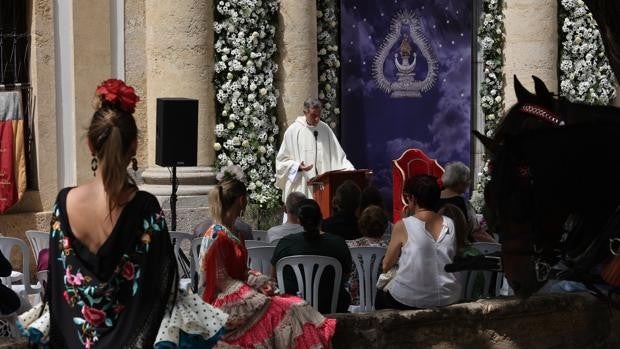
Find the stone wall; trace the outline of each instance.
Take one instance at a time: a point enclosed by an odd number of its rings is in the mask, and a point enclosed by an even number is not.
[[[459,348],[486,349],[525,349],[548,348],[574,349],[595,348],[620,348],[620,311],[610,309],[607,305],[587,294],[549,294],[532,297],[526,301],[509,298],[480,300],[476,302],[459,304],[433,310],[401,311],[385,310],[362,314],[334,314],[338,322],[332,344],[333,348],[360,348],[371,349],[412,348],[455,349]],[[23,342],[16,343],[0,337],[0,348],[20,348]]]
[[[506,108],[512,106],[516,101],[513,86],[513,75],[516,75],[526,88],[533,90],[533,82],[530,76],[535,75],[543,80],[551,91],[558,92],[557,62],[558,56],[557,9],[557,0],[552,0],[506,0],[505,17],[506,41],[504,49],[506,86],[505,92]]]
[[[333,343],[333,348],[450,348],[520,349],[541,348],[581,349],[586,348],[620,348],[620,311],[611,309],[605,304],[587,294],[548,294],[520,300],[510,298],[481,300],[471,303],[458,304],[435,310],[399,311],[385,310],[363,314],[337,314],[338,323]]]

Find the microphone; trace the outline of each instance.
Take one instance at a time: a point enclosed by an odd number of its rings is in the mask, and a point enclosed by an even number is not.
[[[319,131],[315,130],[313,132],[315,140],[315,161],[314,163],[315,173],[318,177],[317,159],[317,148],[318,136],[318,132]]]

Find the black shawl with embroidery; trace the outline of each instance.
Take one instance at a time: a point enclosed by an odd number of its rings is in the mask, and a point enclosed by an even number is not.
[[[51,221],[48,288],[48,300],[50,307],[50,344],[52,348],[139,348],[152,347],[166,309],[167,302],[174,291],[178,275],[173,249],[161,209],[155,197],[146,192],[138,191],[133,199],[124,207],[112,232],[96,254],[92,253],[73,236],[66,212],[66,198],[70,187],[59,192]]]

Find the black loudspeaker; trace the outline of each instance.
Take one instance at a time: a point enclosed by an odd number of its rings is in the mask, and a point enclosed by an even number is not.
[[[156,135],[156,165],[167,167],[176,166],[197,166],[197,160],[198,111],[198,100],[185,98],[157,98]]]

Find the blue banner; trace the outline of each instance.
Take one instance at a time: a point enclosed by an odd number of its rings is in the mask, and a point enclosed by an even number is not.
[[[408,148],[418,148],[443,165],[450,161],[461,161],[469,165],[471,156],[470,144],[472,77],[472,1],[436,0],[400,0],[378,1],[342,0],[340,10],[341,22],[341,93],[342,99],[341,142],[348,157],[357,168],[369,168],[374,170],[374,185],[380,189],[386,199],[392,197],[391,160],[396,159]]]

